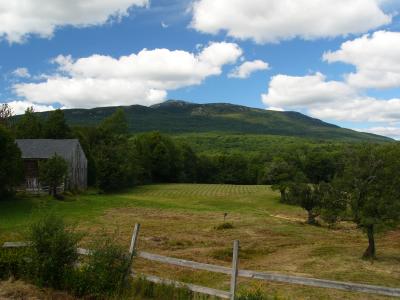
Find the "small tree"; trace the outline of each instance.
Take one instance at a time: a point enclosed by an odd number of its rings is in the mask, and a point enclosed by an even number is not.
[[[0,199],[4,198],[12,192],[15,186],[19,184],[22,178],[23,170],[22,164],[21,153],[19,149],[11,135],[8,129],[0,125]]]
[[[33,107],[31,107],[26,109],[25,114],[20,118],[16,124],[16,134],[17,138],[24,139],[37,139],[42,137],[42,127],[43,127],[41,119],[34,113],[34,111]]]
[[[50,112],[46,121],[44,125],[44,134],[45,138],[52,139],[63,139],[70,138],[71,134],[71,130],[69,126],[67,125],[63,111],[59,109],[56,110],[51,112]]]
[[[65,180],[67,173],[68,169],[68,165],[66,161],[61,157],[56,154],[53,157],[46,161],[41,163],[39,166],[40,180],[41,183],[49,186],[49,192],[53,197],[57,197],[57,187],[61,185]]]
[[[311,225],[317,224],[316,219],[319,215],[323,200],[323,192],[324,194],[323,186],[319,184],[312,185],[312,184],[301,183],[297,183],[293,182],[295,183],[290,184],[288,196],[290,198],[290,202],[296,204],[300,206],[307,211],[308,215],[307,223]]]
[[[350,218],[367,234],[368,240],[368,246],[363,255],[364,258],[375,258],[376,254],[375,233],[379,231],[384,231],[394,227],[400,223],[400,178],[399,174],[400,166],[400,149],[398,145],[394,144],[378,146],[365,145],[357,151],[347,155],[348,159],[343,173],[337,187],[350,209]]]
[[[0,105],[0,125],[2,125],[6,127],[10,127],[10,120],[13,115],[13,112],[11,108],[7,103],[4,103]]]
[[[281,198],[281,202],[287,202],[286,192],[290,184],[294,181],[296,177],[299,177],[299,173],[297,169],[292,165],[287,162],[283,159],[278,157],[279,158],[274,158],[272,162],[268,164],[265,170],[264,177],[263,181],[268,184],[272,184],[272,189],[280,191]]]
[[[102,121],[103,122],[99,125],[100,129],[107,131],[113,134],[120,135],[124,135],[128,134],[128,122],[124,110],[120,108],[118,108],[112,115]]]

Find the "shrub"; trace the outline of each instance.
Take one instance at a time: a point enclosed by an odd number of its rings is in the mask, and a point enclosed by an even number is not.
[[[63,288],[65,283],[65,279],[67,275],[73,268],[78,258],[77,249],[77,245],[79,238],[77,234],[67,229],[63,220],[53,215],[49,215],[42,218],[31,226],[29,235],[32,242],[32,247],[30,247],[30,275],[35,283],[40,286],[47,286],[55,288]]]
[[[127,275],[129,274],[131,261],[130,257],[126,251],[119,246],[114,244],[113,240],[97,241],[91,248],[92,252],[91,254],[81,268],[74,271],[69,278],[71,287],[74,293],[78,296],[90,295],[91,296],[98,297],[106,295],[110,296],[121,294],[128,284]]]
[[[0,248],[0,280],[4,279],[8,279],[10,277],[20,278],[25,274],[26,270],[26,264],[25,260],[26,260],[27,253],[26,249],[15,249],[17,248],[6,249]]]
[[[216,230],[220,230],[233,229],[234,227],[234,225],[232,223],[226,222],[224,223],[223,223],[215,227]]]

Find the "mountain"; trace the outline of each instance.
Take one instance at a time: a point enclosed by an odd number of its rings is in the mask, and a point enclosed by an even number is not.
[[[183,101],[171,100],[149,107],[138,105],[120,107],[125,111],[131,132],[135,133],[156,130],[171,134],[201,133],[212,132],[236,134],[255,134],[289,136],[327,140],[354,141],[372,141],[379,142],[392,140],[386,137],[345,129],[299,113],[290,111],[280,112],[224,103],[197,104]],[[94,125],[114,113],[117,107],[103,107],[90,109],[69,109],[64,111],[66,119],[70,125]]]

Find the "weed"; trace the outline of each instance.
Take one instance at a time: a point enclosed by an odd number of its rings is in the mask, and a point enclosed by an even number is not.
[[[226,222],[224,223],[223,223],[215,227],[216,230],[222,230],[233,229],[234,227],[234,225],[232,223]]]
[[[66,229],[64,221],[60,218],[53,215],[47,215],[32,225],[30,229],[29,239],[32,243],[30,250],[30,257],[31,261],[29,264],[30,276],[35,283],[40,286],[47,286],[55,288],[63,288],[67,274],[74,266],[78,258],[77,248],[77,244],[80,238],[76,233]]]

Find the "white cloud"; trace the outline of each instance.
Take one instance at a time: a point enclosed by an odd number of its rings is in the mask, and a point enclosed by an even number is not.
[[[380,7],[381,1],[377,0],[250,0],[196,0],[192,8],[193,18],[190,26],[201,32],[216,34],[221,31],[226,31],[229,36],[241,39],[252,39],[258,43],[277,42],[298,37],[310,40],[319,38],[332,37],[350,34],[363,33],[367,31],[391,23],[392,16],[385,14]]]
[[[265,105],[269,107],[280,107],[286,110],[295,109],[305,110],[309,115],[327,120],[362,122],[400,122],[400,99],[381,100],[363,95],[357,90],[349,86],[345,83],[336,81],[327,81],[324,75],[320,73],[301,77],[282,75],[273,76],[269,85],[268,93],[262,95],[262,99]]]
[[[43,105],[30,102],[26,101],[17,101],[19,100],[15,101],[8,102],[8,104],[12,110],[14,114],[19,115],[19,114],[23,114],[27,108],[33,107],[34,111],[37,112],[48,111],[56,109],[51,105]]]
[[[400,128],[398,127],[371,127],[373,128],[361,129],[357,129],[357,131],[366,132],[381,135],[386,136],[399,140],[400,138]]]
[[[53,60],[58,66],[58,74],[49,75],[43,82],[35,83],[22,83],[14,85],[14,90],[17,95],[28,101],[47,104],[58,102],[69,108],[74,107],[88,108],[100,106],[119,105],[129,105],[136,104],[149,105],[163,101],[167,95],[167,91],[202,83],[207,77],[221,74],[223,65],[234,63],[242,55],[242,51],[237,44],[221,42],[223,43],[211,43],[197,54],[178,50],[172,51],[167,49],[143,50],[136,54],[114,58],[109,56],[95,55],[75,60],[68,56],[59,56]]]
[[[385,88],[400,87],[400,32],[377,31],[371,35],[368,34],[354,40],[345,42],[341,46],[340,50],[333,52],[328,52],[324,54],[324,60],[328,62],[342,62],[356,66],[357,72],[346,75],[346,79],[350,85],[361,88]]]
[[[21,78],[30,78],[31,76],[28,69],[26,68],[18,68],[16,69],[11,73],[15,76]]]
[[[130,7],[135,6],[143,7],[149,5],[149,0],[81,0],[14,0],[10,1],[1,1],[0,6],[0,37],[4,38],[11,43],[15,42],[20,43],[30,35],[36,35],[44,38],[48,38],[52,36],[57,27],[66,26],[84,27],[104,24],[113,17],[120,18],[128,14]]]
[[[228,77],[235,78],[239,78],[243,79],[248,78],[253,72],[270,69],[269,68],[269,64],[261,60],[256,60],[252,61],[247,61],[242,64],[234,69],[232,71],[228,76]]]
[[[336,81],[326,81],[324,75],[320,73],[313,74],[315,75],[301,76],[291,76],[279,74],[280,75],[273,76],[269,84],[268,94],[262,94],[262,99],[265,104],[269,106],[298,108],[306,106],[310,106],[318,104],[326,104],[334,102],[340,99],[348,99],[356,96],[356,92],[344,83]]]

